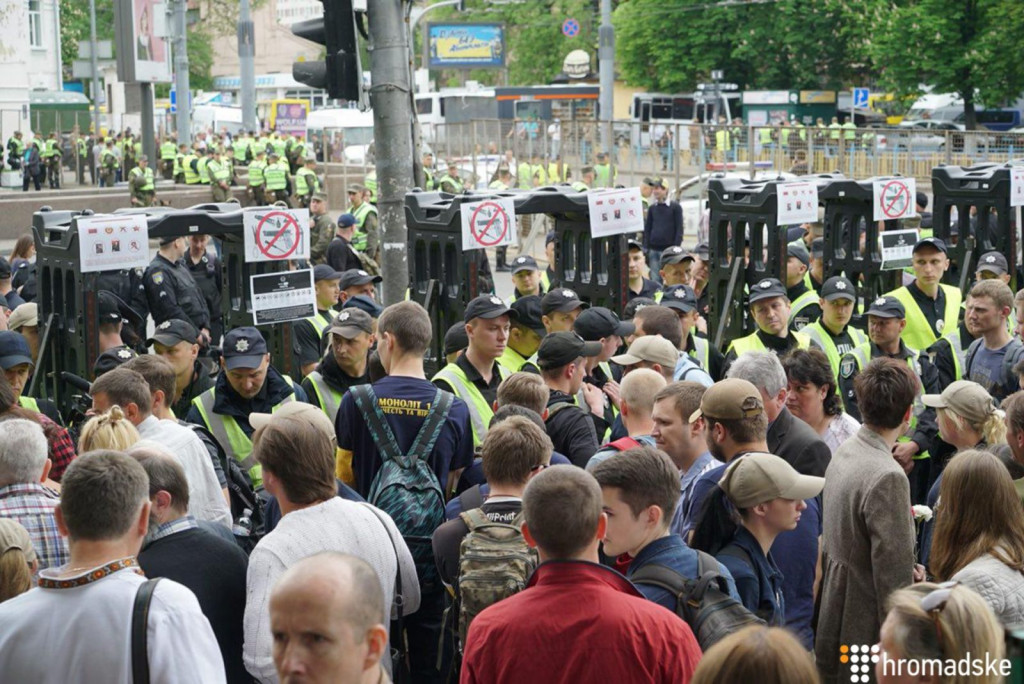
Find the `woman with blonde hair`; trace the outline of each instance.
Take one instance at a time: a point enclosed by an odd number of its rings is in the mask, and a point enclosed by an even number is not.
[[[30,590],[33,584],[33,578],[38,569],[38,561],[28,533],[22,525],[13,519],[0,518],[0,603]]]
[[[118,451],[125,451],[141,440],[141,436],[135,426],[128,420],[120,406],[114,405],[105,413],[93,416],[83,427],[79,440],[79,452],[83,453],[99,449],[106,449]]]
[[[943,584],[921,583],[892,593],[887,602],[888,614],[881,628],[875,671],[878,684],[893,684],[910,681],[928,681],[943,684],[997,684],[1003,682],[1004,676],[987,671],[978,675],[968,667],[965,674],[958,674],[963,668],[951,666],[953,662],[973,658],[987,659],[1000,665],[1006,655],[1004,630],[982,597],[966,586],[949,581]]]
[[[1024,622],[1024,511],[1020,504],[1012,479],[1004,464],[992,453],[970,450],[955,455],[945,470],[940,491],[941,515],[937,518],[929,567],[937,579],[951,579],[971,588],[983,597],[1003,624],[1009,626]]]
[[[709,684],[758,682],[758,684],[818,684],[820,679],[812,657],[791,632],[779,627],[749,626],[732,634],[718,642],[703,655],[690,684]]]

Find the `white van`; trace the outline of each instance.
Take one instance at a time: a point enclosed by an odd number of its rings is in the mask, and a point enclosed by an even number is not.
[[[325,161],[340,163],[361,164],[366,163],[367,151],[374,137],[373,112],[347,108],[316,109],[308,114],[307,120],[308,140],[319,139],[324,145]]]
[[[241,108],[236,106],[208,104],[194,106],[191,115],[191,129],[193,137],[200,132],[212,131],[219,134],[223,128],[234,137],[243,129],[243,118]]]

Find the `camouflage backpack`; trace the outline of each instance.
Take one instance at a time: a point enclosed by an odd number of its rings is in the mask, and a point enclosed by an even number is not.
[[[490,521],[480,508],[460,513],[460,517],[469,529],[460,546],[458,587],[459,607],[459,631],[460,643],[464,644],[471,621],[485,608],[520,591],[525,588],[530,576],[538,564],[537,550],[529,547],[520,529],[522,514],[517,515],[510,524]]]

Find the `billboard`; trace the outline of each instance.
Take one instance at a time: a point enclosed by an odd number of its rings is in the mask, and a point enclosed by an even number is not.
[[[168,83],[172,81],[172,61],[170,41],[165,37],[169,34],[166,29],[168,22],[166,14],[167,4],[155,0],[115,0],[115,34],[117,38],[117,56],[118,78],[126,83],[137,82]]]
[[[500,24],[447,24],[433,23],[428,25],[427,32],[428,67],[437,69],[444,68],[503,68],[505,64],[505,45],[504,26]]]

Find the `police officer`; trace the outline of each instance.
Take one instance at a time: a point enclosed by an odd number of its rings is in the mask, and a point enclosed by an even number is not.
[[[60,144],[58,140],[56,131],[52,131],[45,143],[45,146],[41,156],[46,166],[48,182],[51,189],[59,189],[61,186],[61,161],[63,153]]]
[[[211,155],[211,159],[207,162],[206,167],[207,172],[212,191],[212,201],[218,203],[227,202],[230,197],[230,181],[233,173],[227,163],[222,160],[222,154],[218,149],[214,149]]]
[[[310,262],[314,264],[325,263],[327,250],[336,233],[336,226],[328,214],[326,194],[318,191],[308,197],[308,203],[302,206],[308,206],[310,213],[310,223],[311,227],[310,244]],[[304,182],[297,175],[296,180],[297,187]],[[300,173],[306,170],[300,168]]]
[[[519,298],[530,295],[543,296],[546,292],[542,282],[541,272],[535,259],[529,255],[520,255],[514,259],[511,265],[511,274],[515,290],[509,300],[513,302]]]
[[[173,135],[169,135],[163,141],[160,146],[160,153],[161,169],[164,179],[169,180],[174,178],[175,163],[177,151],[177,147],[175,144],[175,139]]]
[[[182,159],[182,180],[187,185],[199,185],[201,181],[198,171],[199,160],[201,157],[201,151],[196,148],[185,155]]]
[[[342,397],[352,386],[369,383],[369,353],[375,342],[374,321],[370,314],[356,307],[351,307],[339,313],[327,330],[328,348],[322,359],[302,382],[302,387],[313,404],[321,408],[331,421],[335,421]]]
[[[162,357],[170,363],[175,372],[177,396],[167,400],[175,416],[184,418],[188,413],[193,399],[212,387],[215,383],[207,368],[199,360],[200,347],[198,343],[198,332],[190,322],[179,319],[169,319],[156,326],[154,332],[146,341],[146,345],[152,347],[154,354]]]
[[[567,456],[574,465],[584,467],[600,446],[593,416],[603,420],[604,396],[600,389],[584,383],[585,360],[601,353],[601,344],[597,342],[586,342],[574,332],[548,333],[542,342],[538,351],[538,364],[543,378],[550,391],[545,422],[547,431],[556,451]],[[582,388],[588,407],[578,406],[575,399]]]
[[[509,307],[518,315],[511,324],[507,344],[502,354],[497,361],[509,374],[521,371],[539,373],[535,360],[535,356],[543,339],[547,333],[542,319],[541,298],[536,295],[528,295],[517,298]]]
[[[941,238],[929,237],[918,241],[914,246],[912,263],[915,279],[908,285],[888,293],[900,301],[906,312],[906,326],[902,337],[907,346],[917,351],[923,351],[935,343],[940,336],[947,336],[956,333],[961,312],[962,294],[958,288],[940,283],[942,276],[949,267],[946,244]]]
[[[129,186],[132,206],[148,207],[153,205],[155,201],[155,184],[153,171],[148,164],[148,159],[147,155],[140,155],[138,165],[129,172]]]
[[[355,218],[352,214],[346,213],[339,216],[333,239],[329,243],[325,257],[326,263],[335,270],[343,273],[350,270],[359,270],[363,268],[363,263],[359,255],[351,246],[351,242],[354,237],[355,223]],[[315,199],[314,206],[318,203]]]
[[[790,302],[786,294],[786,289],[777,278],[765,278],[750,287],[749,302],[750,311],[758,329],[749,335],[733,340],[727,349],[726,356],[726,369],[741,354],[747,351],[770,351],[780,356],[795,348],[807,348],[813,345],[810,338],[802,333],[791,331],[787,325],[790,313]]]
[[[864,332],[849,325],[856,302],[856,291],[852,281],[842,276],[834,276],[823,283],[819,303],[822,313],[818,320],[800,330],[824,350],[837,381],[839,377],[840,365],[842,357],[857,347],[867,343],[868,339]]]
[[[77,179],[79,185],[84,185],[84,177],[85,171],[88,165],[88,159],[90,147],[90,141],[85,135],[78,135],[75,141],[75,147],[77,154]],[[95,183],[95,177],[92,182]]]
[[[255,489],[263,490],[262,468],[252,456],[252,435],[254,431],[248,419],[249,413],[272,413],[283,404],[295,401],[308,401],[304,391],[289,378],[270,365],[270,356],[265,340],[257,329],[252,327],[241,327],[226,333],[222,347],[221,370],[214,386],[194,399],[185,421],[205,427],[228,457],[235,459]]]
[[[210,320],[211,346],[218,346],[223,333],[222,289],[221,264],[215,251],[208,249],[210,236],[197,234],[189,236],[189,250],[184,262],[203,295],[209,312]]]
[[[930,473],[931,467],[929,451],[938,433],[935,411],[924,406],[919,399],[924,394],[939,394],[937,372],[927,356],[909,347],[901,337],[907,325],[904,305],[895,296],[887,295],[873,301],[867,312],[869,343],[857,347],[851,352],[843,356],[840,365],[839,388],[847,413],[859,421],[861,417],[857,405],[854,382],[858,374],[872,359],[884,356],[904,360],[917,376],[920,382],[918,397],[914,404],[912,417],[907,429],[893,449],[893,455],[910,476],[912,502],[925,503],[931,481]]]
[[[725,358],[721,351],[704,336],[698,335],[697,324],[700,317],[698,310],[698,301],[693,289],[686,285],[675,285],[665,289],[659,305],[672,309],[676,312],[682,327],[682,350],[702,369],[713,379],[718,380],[724,377]]]
[[[431,381],[440,389],[451,392],[466,402],[469,408],[475,446],[479,446],[486,435],[493,413],[492,407],[496,400],[497,388],[508,373],[496,360],[503,355],[507,344],[511,323],[518,320],[518,312],[509,308],[501,299],[493,295],[482,295],[475,298],[467,305],[465,313],[466,328],[469,344],[464,354],[460,355],[456,361],[447,365],[435,374]]]
[[[454,160],[448,160],[446,164],[447,172],[437,181],[437,186],[439,190],[452,194],[458,194],[463,192],[465,188],[465,184],[459,176],[458,168]]]
[[[209,308],[195,280],[181,259],[189,247],[185,237],[164,236],[160,240],[159,251],[146,270],[143,279],[149,309],[156,325],[173,318],[187,320],[200,331],[200,343],[205,346],[211,343],[210,319]]]
[[[822,310],[819,304],[819,294],[807,285],[806,278],[810,263],[810,254],[802,241],[787,243],[787,268],[786,275],[787,297],[791,303],[790,317],[788,324],[791,329],[798,331],[821,317]]]
[[[356,219],[356,230],[353,242],[354,248],[365,253],[376,260],[380,242],[377,217],[377,209],[366,199],[368,194],[364,186],[357,184],[351,184],[347,191],[349,202],[347,212],[352,214]]]
[[[588,165],[582,167],[580,172],[581,178],[570,183],[570,185],[576,192],[586,192],[593,186],[595,175],[594,167]]]
[[[313,270],[313,275],[317,312],[312,316],[292,324],[292,342],[295,367],[299,368],[303,377],[309,374],[316,366],[323,354],[322,343],[326,331],[334,319],[333,307],[337,304],[340,292],[339,283],[343,274],[324,264],[317,264]]]
[[[312,156],[305,159],[304,166],[299,168],[295,175],[295,193],[296,199],[300,207],[309,208],[311,199],[314,193],[320,193],[320,183],[315,171],[317,162],[315,157]]]
[[[289,176],[287,164],[281,161],[281,156],[273,152],[269,156],[269,164],[262,170],[265,182],[265,202],[277,201],[284,202],[290,209],[291,205],[287,188]]]
[[[257,146],[255,148],[255,157],[250,163],[248,167],[248,193],[255,206],[263,206],[266,202],[264,190],[265,190],[265,170],[267,166],[265,150]]]
[[[0,366],[19,406],[45,415],[53,421],[62,425],[63,421],[54,403],[49,400],[32,398],[23,394],[30,384],[31,375],[35,365],[31,357],[31,351],[25,338],[19,333],[12,331],[1,331],[0,336]]]
[[[137,350],[144,349],[143,343],[146,333],[146,318],[148,314],[148,305],[142,279],[142,269],[104,271],[98,274],[95,282],[101,314],[104,306],[113,314],[119,312],[118,320],[119,326],[117,334],[111,336],[110,344],[105,346],[114,346],[122,344]],[[121,319],[127,321],[127,325],[120,326]],[[101,337],[101,349],[105,348]],[[118,336],[122,342],[117,342]]]
[[[435,181],[434,177],[435,173],[434,164],[434,157],[432,153],[428,151],[423,153],[422,159],[424,178],[424,190],[430,191],[435,189]]]
[[[25,150],[25,144],[23,140],[23,135],[21,131],[15,131],[5,144],[8,151],[8,157],[7,162],[11,169],[18,170],[21,168],[21,163]]]

